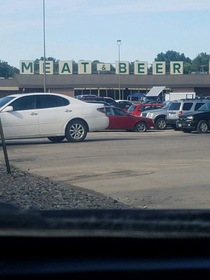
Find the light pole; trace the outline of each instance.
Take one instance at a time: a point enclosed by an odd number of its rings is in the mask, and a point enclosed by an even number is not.
[[[122,41],[121,40],[117,40],[118,50],[118,77],[119,81],[118,79],[119,83],[119,99],[121,99],[121,88],[120,73],[120,46],[122,45]]]
[[[44,81],[44,92],[46,92],[46,51],[45,36],[45,0],[43,0],[43,44],[44,60],[43,65]]]

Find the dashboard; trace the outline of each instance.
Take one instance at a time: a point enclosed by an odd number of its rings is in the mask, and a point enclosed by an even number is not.
[[[5,279],[107,279],[202,279],[207,279],[210,275],[210,211],[198,210],[123,210],[116,209],[112,210],[83,210],[56,210],[20,211],[3,207],[0,216],[0,243],[1,247],[0,262],[0,278]]]

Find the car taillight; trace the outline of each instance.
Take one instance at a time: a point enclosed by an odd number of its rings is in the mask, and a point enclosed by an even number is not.
[[[179,110],[178,115],[182,115],[182,113],[184,112],[180,111]]]
[[[102,113],[106,114],[106,111],[104,107],[100,107],[102,108],[97,108],[97,112],[98,111]]]

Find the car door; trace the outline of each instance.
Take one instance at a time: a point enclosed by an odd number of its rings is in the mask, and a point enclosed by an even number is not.
[[[64,135],[64,131],[66,122],[71,118],[73,114],[69,104],[70,104],[69,100],[62,97],[48,94],[44,94],[42,95],[38,95],[37,98],[37,104],[39,119],[39,123],[40,135],[44,136],[59,135]]]
[[[38,114],[36,108],[36,97],[31,95],[27,96],[21,96],[10,103],[9,106],[12,106],[10,110],[6,110],[10,108],[9,107],[4,108],[4,109],[0,114],[2,124],[3,128],[4,134],[5,139],[9,139],[33,137],[38,137],[39,135],[38,118]]]
[[[133,129],[132,118],[132,116],[127,113],[123,110],[119,108],[112,108],[112,114],[109,115],[109,120],[110,120],[108,129],[109,128],[112,129],[121,129],[125,130],[129,129]]]

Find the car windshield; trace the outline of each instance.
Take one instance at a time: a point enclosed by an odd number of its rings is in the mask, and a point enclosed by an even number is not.
[[[114,279],[133,278],[133,273],[123,274],[128,267],[134,270],[141,268],[145,274],[134,279],[151,279],[146,272],[158,268],[173,272],[178,265],[187,265],[186,271],[205,266],[210,268],[210,257],[206,262],[200,257],[190,259],[200,261],[200,265],[189,267],[186,259],[191,253],[206,248],[194,244],[193,240],[202,239],[204,244],[210,233],[210,74],[210,0],[191,1],[171,0],[139,0],[89,1],[5,0],[0,2],[1,39],[0,52],[0,239],[2,246],[0,261],[0,274],[3,279],[9,279],[11,265],[17,274],[23,269],[24,273],[13,279],[36,279],[31,277],[32,263],[36,260],[35,275],[39,278],[39,268],[52,272],[52,278],[59,261],[63,261],[65,273],[71,270],[76,273],[78,266],[91,273],[93,263],[97,263],[96,270],[106,270],[100,279],[110,278],[109,269],[122,272],[121,276],[115,275]],[[169,250],[175,251],[177,243],[173,241],[182,242],[182,257],[179,261]],[[54,256],[45,264],[47,254]],[[107,255],[111,260],[106,271]],[[189,279],[175,273],[178,279]],[[8,269],[8,278],[1,274]],[[101,259],[94,255],[96,251],[101,254]],[[141,241],[141,245],[136,246],[136,240]],[[34,258],[28,258],[29,253],[34,254]],[[85,258],[79,261],[79,253]],[[87,279],[96,279],[87,274]],[[76,279],[76,275],[65,279]],[[28,243],[33,244],[33,251]],[[174,259],[176,264],[170,266]],[[131,253],[125,257],[126,252]],[[72,266],[67,265],[72,261]]]
[[[129,112],[131,112],[135,110],[136,106],[136,105],[133,104],[129,106],[128,111]]]
[[[170,106],[171,102],[166,102],[166,104],[161,108],[164,109],[168,109]]]
[[[6,104],[13,99],[15,98],[13,97],[9,97],[8,96],[0,98],[0,108],[4,106]]]

